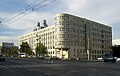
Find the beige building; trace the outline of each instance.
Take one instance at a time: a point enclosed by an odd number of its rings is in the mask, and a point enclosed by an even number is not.
[[[112,28],[103,24],[98,23],[87,19],[83,18],[68,14],[60,13],[62,14],[57,14],[55,17],[55,24],[47,27],[45,23],[43,27],[42,27],[38,24],[34,32],[33,32],[20,36],[19,40],[20,44],[23,42],[28,42],[31,47],[32,47],[33,51],[34,52],[35,52],[35,48],[39,42],[43,43],[47,48],[49,53],[49,56],[53,57],[57,57],[65,59],[95,59],[99,57],[103,57],[105,54],[109,54],[112,50],[111,51],[112,41]]]

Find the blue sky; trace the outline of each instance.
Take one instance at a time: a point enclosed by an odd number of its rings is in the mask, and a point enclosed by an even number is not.
[[[60,13],[67,13],[71,14],[85,18],[99,22],[107,25],[112,27],[113,31],[113,40],[120,39],[120,33],[119,35],[120,29],[120,0],[57,0],[54,2],[29,14],[27,13],[30,11],[28,11],[21,15],[28,14],[29,15],[21,16],[20,14],[20,17],[18,16],[14,18],[10,18],[15,16],[18,14],[19,14],[21,9],[25,10],[25,7],[32,3],[34,0],[0,0],[0,22],[1,20],[0,29],[0,45],[2,41],[3,42],[6,42],[4,41],[10,42],[14,42],[17,46],[18,42],[18,38],[19,36],[29,32],[32,32],[34,27],[36,26],[37,22],[41,22],[41,24],[44,19],[48,20],[47,21],[48,25],[53,25],[54,23],[54,18],[55,14]],[[45,3],[52,1],[50,0],[45,0],[45,1],[45,2],[38,5],[35,7],[38,7],[44,4]],[[36,4],[41,1],[44,1],[44,0],[36,0],[37,1],[35,2]],[[12,21],[13,19],[13,23]]]

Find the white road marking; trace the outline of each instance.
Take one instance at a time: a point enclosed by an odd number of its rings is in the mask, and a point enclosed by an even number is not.
[[[47,75],[51,75],[51,74],[46,72],[47,73],[43,73]]]
[[[8,68],[8,67],[1,65],[0,66],[0,67],[4,68]]]

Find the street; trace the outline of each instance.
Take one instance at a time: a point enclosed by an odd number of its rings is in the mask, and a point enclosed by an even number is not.
[[[4,62],[0,62],[0,76],[120,76],[120,62],[114,63],[105,63],[101,61],[86,61],[82,60],[77,61],[73,60],[71,61],[59,60],[49,60],[33,58],[6,58],[6,61]]]

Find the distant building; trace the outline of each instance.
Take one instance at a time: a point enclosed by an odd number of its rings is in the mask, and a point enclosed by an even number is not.
[[[112,48],[114,58],[115,57],[116,57],[120,58],[120,45],[114,45]]]
[[[99,57],[103,57],[106,54],[110,54],[112,51],[112,28],[103,24],[96,22],[83,18],[68,14],[60,13],[62,14],[57,14],[55,17],[55,23],[54,25],[48,26],[46,25],[46,21],[44,21],[44,25],[42,29],[39,25],[36,26],[40,28],[41,29],[37,29],[33,32],[20,36],[19,40],[19,44],[22,44],[22,42],[28,42],[28,43],[33,50],[34,53],[35,51],[35,49],[38,43],[40,42],[44,44],[46,46],[49,53],[49,56],[53,57],[57,57],[65,59],[73,59],[71,58],[85,59],[89,58],[90,59],[95,59]]]
[[[2,46],[0,46],[0,53],[1,55],[2,47]]]
[[[4,42],[2,42],[1,50],[1,54],[4,54],[5,55],[9,53],[10,49],[14,48],[18,49],[18,46],[15,46],[14,43]]]
[[[2,44],[3,49],[4,48],[10,48],[14,47],[14,43],[4,42]]]

